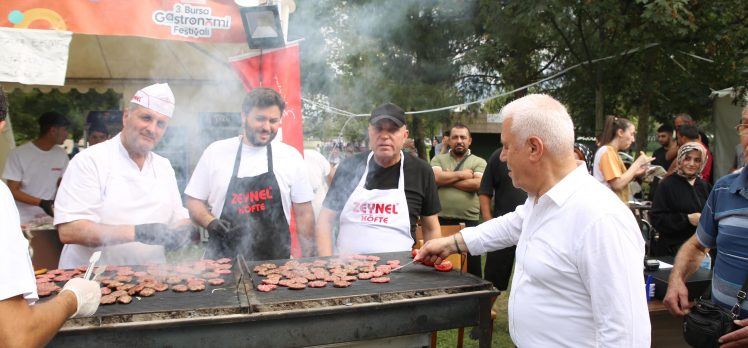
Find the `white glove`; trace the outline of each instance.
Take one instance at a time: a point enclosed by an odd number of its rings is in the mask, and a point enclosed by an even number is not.
[[[85,280],[81,278],[73,278],[65,284],[62,291],[68,290],[75,294],[77,301],[77,310],[70,318],[92,316],[96,311],[99,305],[101,297],[101,292],[99,284],[95,281]]]

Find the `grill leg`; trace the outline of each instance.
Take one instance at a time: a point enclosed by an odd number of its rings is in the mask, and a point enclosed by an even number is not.
[[[479,347],[482,348],[490,348],[492,339],[492,324],[491,313],[492,301],[490,297],[484,297],[479,300],[479,326],[481,334],[480,336]]]

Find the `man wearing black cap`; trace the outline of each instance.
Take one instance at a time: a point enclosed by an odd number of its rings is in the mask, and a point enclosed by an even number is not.
[[[68,164],[68,156],[64,149],[60,146],[68,136],[67,127],[70,123],[64,115],[56,112],[45,112],[39,119],[40,134],[38,138],[14,149],[10,153],[4,169],[3,176],[16,201],[21,218],[21,223],[29,223],[34,219],[48,215],[53,217],[53,205],[55,194],[61,178]]]
[[[318,254],[322,256],[333,255],[333,244],[337,245],[337,254],[372,253],[410,250],[414,243],[416,221],[420,216],[425,240],[440,237],[440,228],[437,215],[441,209],[433,172],[427,163],[413,156],[404,156],[401,150],[408,135],[403,110],[395,104],[387,103],[376,108],[369,119],[368,134],[370,151],[345,159],[338,168],[318,218],[316,233]],[[339,227],[337,239],[333,238],[332,231],[336,221]]]

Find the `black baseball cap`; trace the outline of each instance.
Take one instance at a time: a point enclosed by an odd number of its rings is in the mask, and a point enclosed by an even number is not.
[[[44,129],[44,126],[51,127],[66,127],[71,124],[69,120],[63,115],[57,112],[52,111],[50,112],[46,112],[41,115],[38,121],[40,126]]]
[[[398,127],[402,127],[405,123],[405,115],[403,109],[396,105],[392,103],[384,103],[373,110],[370,117],[369,122],[371,124],[375,124],[381,120],[388,119],[395,123]]]
[[[95,132],[99,132],[105,134],[109,134],[108,130],[105,124],[100,122],[92,122],[88,130],[89,135],[90,134]]]

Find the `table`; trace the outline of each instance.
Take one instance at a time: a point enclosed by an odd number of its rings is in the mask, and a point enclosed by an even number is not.
[[[672,315],[668,312],[661,300],[654,299],[648,303],[651,326],[651,332],[652,338],[651,347],[656,348],[674,348],[689,347],[683,338],[682,329],[683,319]]]

